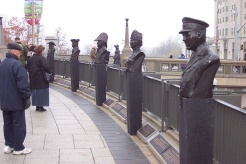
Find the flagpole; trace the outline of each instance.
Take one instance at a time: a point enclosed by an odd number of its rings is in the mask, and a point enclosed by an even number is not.
[[[35,0],[32,0],[32,43],[34,46],[35,42],[35,38],[34,40],[35,36],[34,38],[35,34],[34,36],[35,26],[35,2],[34,4]]]

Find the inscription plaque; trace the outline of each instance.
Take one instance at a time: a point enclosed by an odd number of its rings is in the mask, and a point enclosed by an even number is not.
[[[81,87],[80,86],[78,90],[82,91],[87,87],[82,86]]]
[[[87,88],[84,90],[84,94],[85,93],[89,95],[91,95],[89,94],[93,91]]]
[[[127,118],[127,109],[126,108],[122,108],[118,113],[119,115],[125,119]]]
[[[95,91],[91,91],[90,96],[95,97],[96,97],[96,92]]]
[[[180,164],[180,162],[179,153],[172,147],[171,147],[165,151],[161,154],[161,156],[167,163],[168,164]]]
[[[151,139],[150,143],[155,149],[159,154],[163,153],[163,152],[169,148],[170,148],[170,144],[160,135],[156,136],[152,141]]]
[[[139,132],[146,138],[151,134],[156,131],[154,130],[156,129],[152,128],[149,124],[146,124],[146,125],[139,129]]]
[[[119,104],[117,103],[111,107],[114,111],[118,113],[118,112],[124,107]]]
[[[109,98],[110,99],[107,99],[104,103],[105,105],[109,106],[115,101],[113,100]]]

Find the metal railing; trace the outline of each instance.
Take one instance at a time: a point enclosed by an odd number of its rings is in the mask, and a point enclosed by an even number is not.
[[[214,136],[214,161],[225,164],[229,164],[234,163],[238,164],[245,163],[246,157],[244,154],[246,151],[246,113],[243,109],[239,108],[220,100],[215,100],[215,113],[214,118],[215,122],[214,127],[215,127]],[[178,132],[179,130],[179,126],[178,114],[180,101],[179,96],[179,79],[160,79],[160,76],[156,73],[143,73],[143,110],[147,111],[153,115],[162,122],[162,126],[161,131],[164,131],[168,129],[173,129]],[[124,68],[108,65],[107,70],[107,87],[108,91],[112,92],[118,96],[119,100],[126,99],[126,72]],[[90,63],[80,62],[79,68],[80,74],[80,80],[86,82],[90,85],[93,85],[94,71],[94,67],[92,67]],[[65,77],[70,77],[70,65],[69,61],[61,60],[55,60],[55,74]]]

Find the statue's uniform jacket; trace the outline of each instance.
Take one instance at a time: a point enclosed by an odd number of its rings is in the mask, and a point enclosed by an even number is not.
[[[142,70],[142,62],[144,61],[145,55],[143,52],[142,53],[140,49],[138,50],[133,51],[133,54],[127,59],[129,60],[126,60],[125,64],[126,62],[126,65],[127,69],[131,72],[141,72]]]
[[[74,47],[72,51],[71,59],[69,60],[78,60],[78,57],[80,52],[79,47]]]
[[[212,85],[214,77],[220,65],[220,61],[218,56],[209,49],[208,45],[205,43],[201,45],[200,45],[187,64],[187,66],[182,75],[182,77],[180,85],[180,98],[184,97],[189,98],[212,98],[213,93],[212,90]]]
[[[95,63],[100,64],[105,64],[106,54],[107,56],[107,50],[105,46],[103,46],[103,47],[97,50],[96,59],[95,58]]]

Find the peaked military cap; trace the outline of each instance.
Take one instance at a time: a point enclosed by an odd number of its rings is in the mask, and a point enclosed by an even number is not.
[[[20,50],[20,51],[23,50],[22,46],[20,44],[16,43],[8,43],[7,45],[7,49]]]
[[[134,30],[131,35],[131,39],[142,41],[142,33],[141,33],[136,30]]]
[[[183,23],[182,30],[178,33],[183,34],[181,33],[197,30],[205,30],[208,26],[209,28],[209,24],[201,20],[196,19],[187,17],[184,17],[182,20]]]
[[[74,42],[79,42],[81,40],[79,39],[72,39],[69,41]]]
[[[57,45],[52,41],[51,41],[47,43],[55,46]]]

